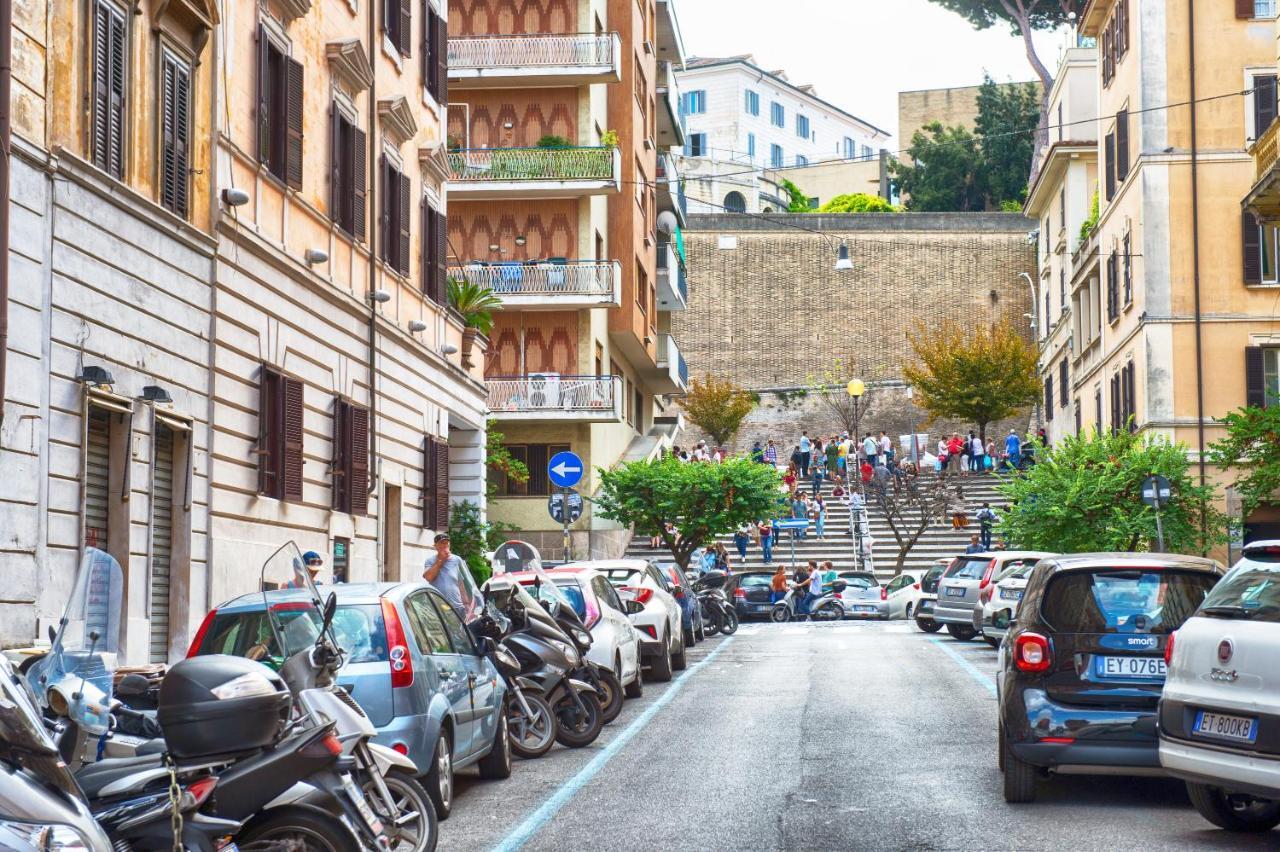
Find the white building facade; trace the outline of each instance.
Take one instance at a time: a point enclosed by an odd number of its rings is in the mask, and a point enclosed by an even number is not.
[[[677,74],[687,128],[682,169],[689,195],[690,213],[759,212],[786,209],[786,195],[778,190],[779,179],[768,170],[810,166],[844,160],[854,164],[875,161],[890,134],[818,97],[813,86],[792,84],[783,71],[768,71],[756,65],[752,55],[723,58],[696,58],[686,61],[685,70]],[[860,184],[848,191],[866,191]]]

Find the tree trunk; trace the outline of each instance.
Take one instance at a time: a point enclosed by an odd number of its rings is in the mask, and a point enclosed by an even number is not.
[[[1034,45],[1028,13],[1022,8],[1022,3],[1017,3],[1017,10],[1011,6],[1008,0],[1001,0],[1002,5],[1015,20],[1022,38],[1029,63],[1041,82],[1041,100],[1040,119],[1037,127],[1036,146],[1033,155],[1029,183],[1033,183],[1037,174],[1040,153],[1048,144],[1048,128],[1049,116],[1048,103],[1050,90],[1053,84],[1053,76],[1039,58]]]

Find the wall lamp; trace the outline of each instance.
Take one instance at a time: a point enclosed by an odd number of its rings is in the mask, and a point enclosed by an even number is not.
[[[83,366],[76,377],[77,381],[94,386],[109,386],[114,384],[114,379],[111,373],[101,366]]]
[[[309,265],[317,265],[325,262],[330,258],[326,250],[314,248],[307,248],[304,253],[304,260]]]
[[[240,206],[249,202],[250,198],[248,194],[245,190],[234,187],[229,187],[222,190],[221,195],[223,202],[229,206]]]
[[[141,399],[148,402],[164,404],[170,404],[174,401],[166,389],[157,385],[147,385],[142,388],[142,392]]]
[[[440,349],[441,353],[447,356],[455,354],[459,351],[455,345],[447,343],[441,346]]]
[[[391,294],[387,291],[379,289],[370,292],[367,297],[371,301],[379,304],[389,302],[391,298]]]
[[[427,323],[421,320],[411,320],[408,326],[410,333],[419,333],[424,331],[428,328]]]

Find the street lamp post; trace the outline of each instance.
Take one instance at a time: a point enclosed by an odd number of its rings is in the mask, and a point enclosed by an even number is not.
[[[865,509],[865,483],[863,483],[859,472],[860,495],[861,499],[855,511],[851,511],[851,521],[853,528],[855,543],[855,569],[861,570],[862,564],[862,513]],[[861,380],[853,379],[846,384],[846,391],[853,400],[854,410],[854,426],[852,438],[855,447],[860,446],[859,431],[859,405],[861,396],[865,393],[865,384]],[[856,465],[857,456],[856,449],[852,457],[846,459],[846,469],[852,477],[852,470]]]
[[[1030,290],[1032,312],[1029,314],[1033,339],[1039,349],[1039,338],[1042,327],[1037,293],[1033,280],[1030,274],[1026,272],[1018,272],[1019,276],[1025,280]],[[1036,430],[1042,426],[1041,412],[1041,405],[1038,400],[1034,407]],[[1044,316],[1043,323],[1048,324],[1048,317]],[[1046,334],[1049,330],[1046,325],[1043,329]]]
[[[912,461],[917,474],[919,473],[919,462],[918,443],[916,431],[916,424],[914,414],[914,405],[908,407],[911,409],[911,439]],[[906,395],[909,402],[913,400],[914,394],[914,390],[912,386],[907,386],[906,391]]]

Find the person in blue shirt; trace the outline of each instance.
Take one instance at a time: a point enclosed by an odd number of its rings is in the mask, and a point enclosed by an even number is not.
[[[1015,429],[1010,429],[1009,434],[1005,442],[1005,449],[1007,458],[1009,465],[1016,469],[1020,466],[1021,456],[1021,442]]]

